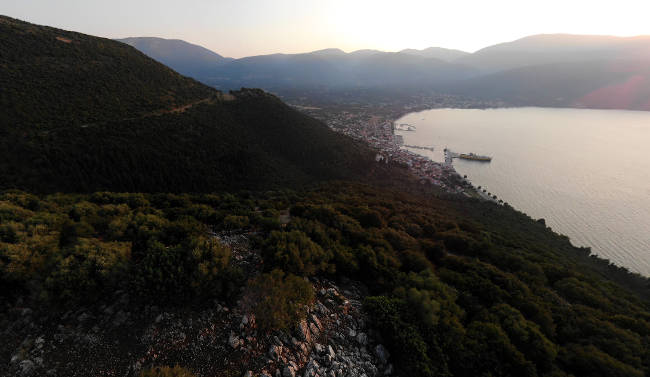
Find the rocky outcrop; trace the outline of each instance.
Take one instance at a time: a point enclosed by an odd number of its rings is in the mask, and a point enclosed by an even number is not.
[[[258,330],[255,318],[244,299],[230,304],[220,301],[201,303],[195,307],[143,305],[133,301],[128,292],[116,292],[101,304],[62,313],[31,310],[21,301],[0,311],[0,358],[0,376],[135,376],[141,368],[157,365],[182,365],[199,376],[226,375],[284,377],[368,377],[391,374],[393,370],[389,352],[361,309],[363,286],[353,281],[338,283],[329,280],[316,278],[311,281],[316,294],[314,302],[306,309],[307,316],[289,331],[266,334]],[[247,245],[245,237],[234,235],[222,238],[232,243],[234,261],[251,276],[259,272],[261,257]]]
[[[271,343],[266,356],[265,365],[257,373],[262,376],[287,377],[295,376],[310,377],[374,376],[391,374],[393,369],[390,363],[390,353],[379,341],[377,334],[368,325],[369,321],[361,310],[361,306],[359,289],[352,283],[346,290],[342,290],[331,281],[315,279],[314,284],[318,296],[314,304],[309,308],[307,318],[298,323],[291,334],[279,333],[268,337]]]

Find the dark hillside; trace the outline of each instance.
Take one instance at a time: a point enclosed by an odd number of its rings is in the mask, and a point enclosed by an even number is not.
[[[172,108],[211,96],[214,91],[191,79],[182,76],[163,65],[149,58],[134,48],[112,40],[31,24],[0,15],[0,95],[1,121],[4,126],[39,128],[49,128],[72,124],[82,124],[101,120],[116,119],[138,116],[155,110]]]
[[[292,109],[275,97],[258,90],[244,90],[225,95],[179,74],[145,56],[133,48],[118,42],[31,24],[4,17],[0,19],[2,34],[0,41],[0,75],[3,89],[0,105],[3,109],[0,130],[3,136],[0,142],[0,188],[24,188],[41,192],[109,190],[122,191],[207,191],[230,188],[263,188],[267,186],[298,184],[319,179],[352,177],[364,173],[373,153],[348,138],[334,133],[322,123]]]

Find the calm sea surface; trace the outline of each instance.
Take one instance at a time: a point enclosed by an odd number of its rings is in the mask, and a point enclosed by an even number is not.
[[[417,131],[396,131],[404,137],[405,144],[436,147],[433,152],[416,148],[411,151],[427,156],[436,161],[444,161],[443,150],[446,146],[454,152],[484,154],[494,157],[490,163],[454,159],[454,166],[459,173],[466,176],[475,186],[480,185],[511,205],[535,218],[543,218],[555,231],[568,235],[576,246],[590,246],[595,253],[633,271],[650,276],[650,112],[603,110],[528,108],[482,110],[474,109],[438,109],[408,114],[395,122],[417,126]]]

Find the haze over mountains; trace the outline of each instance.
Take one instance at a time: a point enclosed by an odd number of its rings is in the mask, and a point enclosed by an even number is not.
[[[554,34],[543,34],[530,36],[517,40],[487,47],[468,55],[460,57],[456,62],[475,67],[486,73],[490,73],[518,68],[526,66],[537,66],[558,63],[583,62],[609,60],[650,60],[650,36],[623,37],[588,35]]]
[[[152,58],[161,62],[170,67],[175,67],[178,72],[184,75],[195,77],[209,76],[214,66],[234,60],[231,58],[226,58],[208,49],[180,40],[151,37],[140,37],[138,38],[130,38],[120,39],[119,41],[130,45],[136,48]]]
[[[494,45],[472,53],[435,47],[422,50],[405,49],[399,52],[385,52],[374,50],[363,50],[347,53],[337,49],[329,49],[300,54],[279,54],[256,56],[229,60],[221,59],[203,60],[200,67],[179,61],[178,55],[192,55],[180,49],[160,48],[154,53],[140,46],[138,37],[127,41],[144,52],[177,70],[215,87],[225,89],[247,86],[261,87],[281,93],[286,89],[307,88],[346,89],[357,88],[404,88],[423,89],[495,100],[503,100],[514,105],[558,106],[650,110],[650,77],[646,68],[650,62],[650,36],[620,37],[585,35],[551,34],[530,36],[511,42]]]
[[[434,58],[444,60],[444,61],[451,62],[464,56],[470,55],[470,53],[464,51],[453,49],[449,49],[438,47],[430,47],[425,49],[420,50],[414,49],[405,49],[400,51],[400,53],[409,54],[418,56]]]

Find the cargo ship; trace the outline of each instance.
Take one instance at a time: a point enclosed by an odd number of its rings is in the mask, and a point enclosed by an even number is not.
[[[479,155],[472,153],[467,154],[463,153],[462,153],[458,155],[459,158],[478,161],[483,161],[487,162],[491,161],[492,158],[488,156]]]

